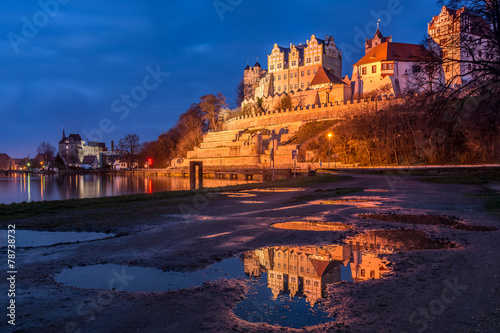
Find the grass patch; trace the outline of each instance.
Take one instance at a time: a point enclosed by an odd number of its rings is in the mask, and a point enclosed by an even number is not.
[[[28,203],[0,204],[0,221],[5,221],[32,217],[57,213],[63,211],[87,210],[105,208],[129,208],[135,204],[142,204],[153,207],[159,204],[177,203],[183,200],[188,202],[201,192],[198,190],[190,190],[186,191],[174,191],[160,192],[149,194],[139,194],[94,198],[36,202]],[[324,176],[306,177],[301,177],[294,179],[285,179],[272,182],[232,185],[219,188],[202,190],[203,194],[217,193],[219,190],[224,191],[236,191],[253,189],[258,188],[289,188],[302,187],[320,183],[335,182],[350,178],[350,177],[334,175],[322,175]]]
[[[321,190],[319,189],[311,193],[306,194],[292,197],[290,202],[295,202],[308,201],[345,195],[353,193],[361,192],[365,189],[357,187],[345,187],[340,188]]]

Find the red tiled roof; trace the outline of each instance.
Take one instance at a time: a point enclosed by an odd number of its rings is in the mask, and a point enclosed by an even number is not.
[[[325,261],[311,258],[310,260],[316,272],[317,276],[318,277],[322,277],[325,273],[329,267],[333,268],[337,266],[343,262],[335,260],[333,261]]]
[[[400,61],[413,62],[421,60],[425,58],[428,51],[422,45],[401,43],[386,42],[376,46],[372,49],[360,60],[356,64],[352,65],[355,66],[372,63],[383,61]]]
[[[346,84],[343,81],[334,75],[333,71],[325,69],[323,66],[320,66],[316,74],[310,84],[311,86],[316,85],[328,83],[339,84]]]

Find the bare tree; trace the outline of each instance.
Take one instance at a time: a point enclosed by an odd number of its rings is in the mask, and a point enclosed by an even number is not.
[[[43,156],[45,161],[49,161],[52,160],[55,154],[56,148],[49,143],[44,141],[37,147],[37,153]]]
[[[221,122],[219,118],[220,111],[227,106],[226,99],[221,93],[217,93],[217,95],[212,94],[201,97],[199,105],[200,108],[204,114],[204,117],[207,122],[209,129],[216,130],[220,129]]]
[[[123,138],[119,139],[117,146],[117,149],[123,153],[128,156],[132,156],[137,154],[140,152],[140,148],[141,148],[139,136],[136,134],[128,134]]]

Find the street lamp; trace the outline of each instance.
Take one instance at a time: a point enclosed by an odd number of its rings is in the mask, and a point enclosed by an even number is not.
[[[331,152],[331,139],[332,135],[330,132],[328,135],[329,148],[328,153],[328,168],[330,168],[330,164]]]

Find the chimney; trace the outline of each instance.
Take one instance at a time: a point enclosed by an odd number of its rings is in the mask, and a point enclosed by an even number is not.
[[[114,152],[114,142],[112,139],[111,144],[111,151]]]

